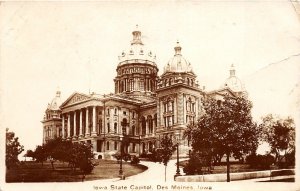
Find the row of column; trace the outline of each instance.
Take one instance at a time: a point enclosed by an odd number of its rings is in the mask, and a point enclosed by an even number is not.
[[[79,124],[79,136],[83,137],[85,134],[85,136],[89,136],[91,134],[91,136],[95,136],[97,135],[96,126],[96,106],[92,106],[92,131],[90,134],[90,130],[89,125],[90,125],[89,120],[89,109],[88,107],[84,108],[86,111],[86,115],[85,120],[86,118],[85,128],[85,132],[83,132],[83,109],[80,109]],[[67,115],[67,132],[65,132],[65,115],[62,116],[62,137],[65,138],[70,138],[71,136],[71,113],[70,111]],[[76,133],[77,126],[76,118],[77,114],[76,109],[73,113],[74,117],[72,118],[74,119],[73,126],[73,137],[77,136]]]
[[[141,119],[139,126],[140,124],[140,135],[144,135],[153,134],[153,136],[155,132],[155,128],[157,127],[157,122],[154,121],[157,120],[157,114],[155,117],[155,114],[153,118],[151,115],[151,118],[142,117],[142,121]],[[145,128],[145,134],[143,134],[143,128]],[[144,119],[145,126],[143,126],[143,121]],[[150,133],[150,127],[152,131]]]
[[[115,85],[115,89],[116,93],[121,93],[124,91],[133,91],[137,90],[146,91],[154,91],[155,89],[156,83],[155,85],[155,80],[153,80],[149,78],[143,79],[145,80],[140,80],[139,78],[127,79],[127,78],[125,79],[116,81]]]

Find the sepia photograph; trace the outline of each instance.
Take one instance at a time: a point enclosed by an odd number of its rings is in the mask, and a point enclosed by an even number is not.
[[[247,0],[231,0],[209,1],[199,0],[195,1],[0,1],[0,109],[1,139],[0,148],[1,158],[0,191],[28,190],[63,190],[164,191],[271,190],[299,191],[299,149],[300,101],[300,0],[251,1]]]

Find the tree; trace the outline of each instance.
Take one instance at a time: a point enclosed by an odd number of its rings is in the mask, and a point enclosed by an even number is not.
[[[196,124],[190,124],[185,132],[185,137],[188,137],[192,143],[193,152],[199,152],[201,157],[206,156],[207,160],[220,160],[224,154],[226,155],[227,169],[227,181],[230,182],[230,166],[229,157],[232,156],[237,159],[240,159],[244,155],[251,152],[255,152],[258,146],[259,127],[253,122],[251,114],[252,103],[244,97],[231,97],[227,95],[223,97],[223,101],[219,101],[213,98],[207,98],[203,100],[205,113],[199,118]]]
[[[37,162],[41,162],[42,164],[43,167],[43,162],[46,161],[48,155],[47,154],[45,147],[43,146],[38,145],[35,150],[34,153],[35,158]]]
[[[18,156],[20,153],[24,151],[24,146],[22,146],[19,142],[18,137],[15,137],[15,133],[14,132],[10,132],[8,131],[9,129],[7,127],[6,132],[6,159],[5,157],[6,162],[6,166],[8,169],[15,165],[19,163]]]
[[[31,150],[27,150],[25,155],[23,156],[27,157],[31,157],[33,161],[35,158],[34,153],[35,152]]]
[[[288,155],[289,156],[295,152],[295,126],[294,121],[293,119],[289,117],[285,119],[281,119],[281,118],[277,116],[275,117],[271,114],[270,114],[262,118],[262,124],[261,122],[260,127],[262,130],[263,134],[262,139],[268,143],[270,143],[269,144],[271,148],[271,153],[275,154],[275,161],[279,163],[281,162],[280,153],[284,151],[284,156],[286,160]]]
[[[92,171],[94,167],[92,160],[94,157],[93,151],[92,150],[92,146],[91,144],[79,143],[73,143],[71,153],[71,158],[70,158],[73,163],[75,167],[79,167],[81,170],[84,176]]]
[[[50,160],[53,171],[54,169],[54,162],[57,160],[64,161],[68,161],[69,155],[67,154],[70,149],[71,149],[72,145],[71,141],[64,141],[60,138],[50,139],[45,145],[44,143],[43,147],[47,156]]]
[[[157,156],[156,158],[158,162],[163,162],[163,163],[165,166],[165,182],[166,180],[166,173],[167,165],[171,157],[173,152],[176,150],[176,146],[173,144],[172,140],[169,136],[165,135],[161,140],[160,144],[161,146],[158,150],[157,148],[157,153],[156,151]]]

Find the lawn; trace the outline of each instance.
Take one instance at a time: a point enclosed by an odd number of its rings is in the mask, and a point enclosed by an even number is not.
[[[53,171],[50,162],[44,162],[44,164],[33,162],[35,161],[28,161],[15,168],[6,171],[6,182],[75,182],[82,181],[82,176],[79,170],[73,171],[68,167],[68,163],[56,162],[54,164],[55,169]],[[120,165],[117,161],[111,160],[97,160],[98,165],[93,169],[92,173],[85,176],[85,181],[91,180],[104,179],[118,178],[119,174],[119,169]],[[125,177],[126,177],[141,173],[148,168],[140,164],[136,165],[132,165],[129,163],[123,162],[123,170]]]
[[[260,169],[256,169],[250,168],[250,165],[248,164],[241,164],[237,162],[232,162],[230,165],[230,171],[231,173],[240,172],[250,172],[259,170]],[[225,163],[220,164],[222,165],[217,166],[213,166],[212,173],[212,174],[216,174],[225,173],[227,172],[227,167]],[[185,160],[180,162],[180,166],[184,167],[187,164],[188,160]],[[204,170],[206,170],[205,166],[203,169]]]
[[[251,168],[249,164],[241,163],[237,161],[232,161],[230,164],[230,173],[245,172],[251,172],[256,171],[269,170],[267,169],[263,169]],[[207,168],[208,167],[203,167],[203,170],[205,174],[217,174],[226,173],[227,171],[227,166],[225,162],[221,162],[221,164],[217,166],[213,166],[212,171],[211,173],[206,172]],[[185,161],[180,161],[179,164],[181,167],[185,167],[187,165],[188,161],[189,160],[183,160]],[[292,169],[295,167],[289,167],[288,168]]]

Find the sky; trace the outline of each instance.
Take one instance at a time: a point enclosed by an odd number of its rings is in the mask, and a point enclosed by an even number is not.
[[[137,23],[142,33],[142,42],[156,54],[159,74],[163,73],[163,68],[174,54],[174,47],[177,40],[181,43],[183,56],[191,63],[200,85],[205,86],[208,90],[220,87],[229,75],[230,64],[235,64],[237,76],[243,79],[268,65],[300,52],[300,31],[299,18],[295,12],[293,5],[288,1],[283,0],[273,1],[196,1],[112,2],[2,2],[0,6],[0,106],[1,135],[5,133],[5,127],[15,132],[26,149],[33,149],[42,142],[42,119],[48,103],[54,98],[57,89],[61,89],[63,101],[75,91],[85,93],[94,92],[102,94],[106,94],[114,91],[113,79],[116,75],[116,69],[118,62],[118,56],[129,47],[133,32]]]

